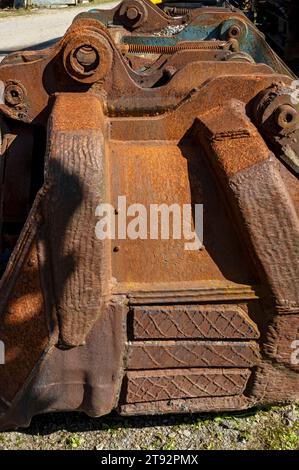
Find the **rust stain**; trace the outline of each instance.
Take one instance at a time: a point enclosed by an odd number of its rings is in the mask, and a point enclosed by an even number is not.
[[[38,261],[35,243],[31,248],[30,252],[24,263],[15,286],[4,311],[1,316],[0,333],[0,337],[5,345],[5,365],[0,365],[0,396],[10,402],[25,381],[43,352],[48,342],[48,330],[45,317],[43,296],[41,290]]]

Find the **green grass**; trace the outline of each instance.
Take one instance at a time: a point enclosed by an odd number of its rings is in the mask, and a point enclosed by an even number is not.
[[[19,16],[29,15],[35,12],[35,10],[28,9],[22,8],[18,8],[20,9],[12,9],[1,11],[0,12],[0,19],[3,18]]]
[[[259,436],[259,440],[265,450],[299,450],[299,423],[296,423],[290,427],[286,427],[283,423],[275,423],[272,427],[270,424],[267,428],[263,429]]]
[[[65,441],[66,447],[66,448],[74,450],[74,449],[78,449],[80,446],[81,441],[80,437],[76,434],[72,434],[68,436]]]

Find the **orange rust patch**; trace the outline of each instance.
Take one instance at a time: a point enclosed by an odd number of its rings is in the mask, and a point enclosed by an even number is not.
[[[218,141],[213,144],[213,148],[217,157],[223,168],[223,169],[228,176],[232,176],[237,173],[245,169],[269,158],[269,150],[260,136],[256,132],[256,135],[235,140],[225,139],[219,142]]]
[[[88,93],[88,99],[85,94],[74,94],[68,93],[66,94],[60,94],[56,96],[55,111],[52,115],[52,126],[53,130],[62,131],[86,130],[97,129],[99,128],[103,113],[100,99],[94,95]]]
[[[32,247],[22,268],[16,284],[6,308],[1,317],[0,332],[0,339],[5,343],[5,364],[0,366],[0,396],[11,401],[20,389],[45,348],[48,340],[48,334],[44,311],[43,299],[40,282],[38,266],[37,252],[35,244]]]
[[[110,166],[113,170],[111,174],[112,204],[117,207],[117,196],[126,194],[127,206],[136,203],[144,204],[149,215],[151,204],[177,204],[181,207],[185,204],[204,204],[203,238],[204,246],[202,250],[189,251],[184,249],[185,239],[173,239],[171,235],[168,240],[158,239],[150,239],[149,233],[146,240],[140,239],[116,239],[112,245],[119,247],[118,251],[112,253],[112,264],[113,276],[120,282],[164,282],[204,280],[230,280],[240,283],[248,283],[252,278],[252,273],[227,215],[212,176],[206,166],[200,146],[188,141],[175,145],[171,143],[151,143],[140,145],[130,143],[110,143]],[[116,224],[122,215],[118,214]],[[149,221],[147,227],[149,232]]]

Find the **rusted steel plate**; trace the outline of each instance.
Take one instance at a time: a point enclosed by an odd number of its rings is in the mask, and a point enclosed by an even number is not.
[[[215,281],[206,280],[202,281],[186,281],[178,283],[177,282],[149,283],[120,283],[114,287],[113,291],[117,294],[127,294],[131,305],[166,305],[178,303],[185,304],[191,303],[196,304],[207,302],[214,302],[221,305],[221,302],[239,302],[241,306],[244,301],[250,301],[260,299],[264,294],[263,289],[258,285],[253,285],[239,284],[229,281]]]
[[[249,405],[248,399],[243,395],[235,395],[231,396],[216,397],[188,398],[163,400],[124,404],[120,403],[119,410],[120,414],[127,416],[134,415],[142,415],[147,414],[151,415],[167,413],[182,413],[205,412],[210,410],[217,411],[229,411],[247,409]]]
[[[98,318],[91,332],[86,339],[86,343],[78,348],[64,349],[53,345],[45,352],[38,365],[38,372],[32,374],[26,383],[22,394],[13,400],[14,405],[5,409],[5,413],[0,414],[0,427],[11,428],[18,426],[29,426],[32,416],[45,412],[78,410],[83,411],[91,416],[99,416],[107,414],[117,406],[122,382],[123,359],[125,343],[125,312],[123,298],[115,298],[107,307],[104,314]],[[1,393],[3,393],[3,387],[1,381]]]
[[[242,248],[231,225],[226,212],[220,201],[220,196],[210,183],[212,176],[206,164],[204,155],[200,147],[194,147],[191,140],[186,139],[178,145],[171,142],[162,145],[151,140],[137,144],[129,142],[113,142],[110,147],[110,161],[114,170],[111,174],[112,205],[117,208],[119,195],[126,195],[126,207],[137,201],[145,206],[148,214],[150,213],[151,205],[164,203],[177,204],[181,207],[185,204],[204,204],[205,250],[184,250],[185,240],[171,238],[167,240],[150,238],[150,223],[146,232],[146,244],[144,239],[121,239],[116,235],[114,244],[119,250],[112,255],[112,274],[121,282],[135,283],[192,281],[209,279],[217,281],[228,278],[238,283],[248,283],[252,278],[252,272],[243,253]],[[120,221],[126,209],[121,206],[116,217]],[[165,122],[160,127],[159,133],[164,133]],[[143,137],[147,140],[147,130],[142,130]],[[221,240],[218,235],[221,230],[222,235]],[[152,259],[147,264],[145,259]],[[217,218],[213,217],[217,210]]]
[[[255,254],[256,260],[260,267],[260,274],[265,276],[276,300],[277,306],[281,313],[296,313],[299,308],[299,295],[298,282],[290,283],[290,279],[298,280],[299,271],[299,221],[294,204],[279,172],[279,166],[275,158],[271,156],[268,148],[257,133],[256,129],[245,115],[240,113],[240,107],[238,103],[232,102],[228,104],[230,120],[225,122],[211,112],[201,131],[203,135],[215,156],[212,160],[215,170],[225,176],[227,182],[225,189],[236,205],[236,209],[239,213],[240,224],[245,223],[250,245]],[[239,159],[232,158],[239,151]],[[286,224],[280,223],[283,218]]]
[[[213,396],[218,397],[230,395],[240,395],[243,391],[250,374],[250,371],[246,369],[225,370],[217,369],[178,369],[174,370],[152,371],[141,371],[127,372],[127,384],[126,403],[138,403],[150,401],[168,400],[171,399]]]
[[[251,397],[252,397],[259,402],[263,401],[267,405],[274,403],[288,403],[297,402],[299,382],[298,372],[292,371],[292,365],[289,359],[287,368],[281,366],[281,364],[276,364],[266,359],[256,370],[251,390]]]
[[[0,327],[0,337],[5,346],[5,365],[0,365],[1,393],[1,398],[6,403],[10,403],[23,385],[34,368],[42,355],[49,342],[48,333],[47,321],[44,308],[44,301],[42,296],[37,253],[36,241],[34,240],[30,246],[17,275],[17,279],[12,288],[5,308],[2,312]]]
[[[269,328],[264,346],[266,354],[276,362],[283,365],[289,367],[299,373],[299,347],[298,349],[299,341],[299,314],[295,315],[280,315],[275,318]],[[294,359],[290,365],[290,355]]]
[[[159,342],[149,341],[131,343],[128,348],[126,365],[127,369],[163,369],[179,367],[181,368],[188,367],[252,367],[259,362],[259,353],[257,344],[253,342],[246,342],[190,341],[163,341]]]
[[[166,306],[162,307],[158,306],[134,307],[132,310],[132,317],[131,324],[132,338],[137,339],[145,339],[149,338],[156,339],[182,338],[233,339],[257,339],[259,336],[258,328],[240,307],[234,306],[217,305],[213,306],[196,305],[183,305],[181,306]]]
[[[106,167],[103,149],[102,120],[102,110],[98,98],[65,94],[58,96],[50,119],[51,145],[47,156],[45,182],[49,187],[46,202],[48,206],[45,212],[46,228],[49,235],[48,260],[53,271],[54,296],[60,329],[60,340],[64,346],[78,346],[84,343],[88,333],[103,308],[104,298],[108,291],[107,280],[109,275],[108,258],[109,241],[100,242],[95,239],[92,221],[98,202],[106,199]],[[73,118],[70,122],[66,117],[71,113]],[[90,112],[90,105],[93,109],[93,113]]]

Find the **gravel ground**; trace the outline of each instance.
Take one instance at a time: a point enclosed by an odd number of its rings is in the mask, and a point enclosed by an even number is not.
[[[57,449],[66,450],[84,449],[99,450],[185,450],[250,449],[273,450],[299,450],[299,406],[287,406],[285,407],[273,407],[267,410],[256,410],[239,413],[235,413],[212,415],[205,414],[199,415],[175,415],[152,417],[153,416],[125,418],[113,415],[103,418],[89,418],[82,414],[76,413],[62,413],[45,415],[34,418],[30,427],[24,431],[0,433],[0,450],[9,449],[38,449],[53,450]]]
[[[72,22],[75,16],[80,13],[93,8],[110,9],[120,2],[110,2],[97,0],[95,4],[92,3],[79,7],[57,8],[33,10],[31,14],[25,13],[18,16],[14,14],[7,16],[7,12],[4,12],[6,16],[2,16],[0,11],[0,59],[8,53],[37,46],[39,48],[47,47],[54,40],[64,35],[65,32]]]

